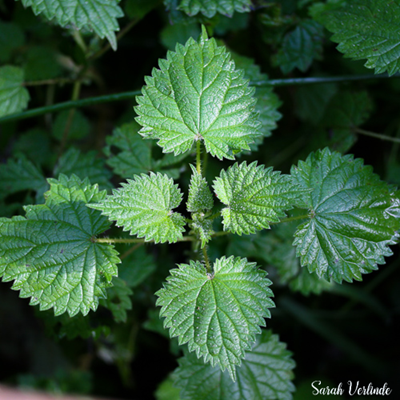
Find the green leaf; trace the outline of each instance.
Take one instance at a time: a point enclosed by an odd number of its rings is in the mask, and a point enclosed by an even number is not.
[[[65,131],[67,130],[67,136],[68,140],[72,140],[81,139],[85,137],[90,133],[91,127],[90,123],[83,113],[75,109],[71,115],[71,110],[63,111],[57,114],[52,127],[52,134],[57,140],[62,141],[64,136]]]
[[[173,386],[173,380],[170,376],[162,382],[161,383],[157,388],[156,392],[154,393],[156,400],[179,400],[181,399],[179,394],[180,390]]]
[[[137,97],[138,105],[135,109],[138,116],[136,121],[144,127],[138,132],[146,138],[159,139],[158,143],[166,153],[174,152],[176,156],[191,149],[195,141],[203,140],[207,151],[220,159],[225,158],[234,159],[234,154],[242,150],[250,150],[249,145],[260,135],[258,131],[260,126],[255,110],[254,88],[248,87],[248,83],[243,77],[243,72],[236,69],[224,47],[218,47],[214,39],[208,39],[203,27],[203,33],[198,42],[190,38],[185,46],[177,45],[176,52],[167,52],[167,60],[159,60],[160,70],[153,69],[152,77],[145,78],[147,85],[142,88],[143,96]]]
[[[26,108],[30,98],[29,93],[25,87],[23,87],[24,77],[24,73],[21,68],[12,66],[0,67],[0,117],[22,111]]]
[[[277,55],[276,62],[280,67],[283,73],[287,74],[297,68],[304,73],[310,66],[314,59],[320,59],[322,52],[322,41],[324,37],[323,32],[323,26],[317,22],[312,20],[302,20],[294,30],[285,35],[281,48]]]
[[[107,289],[107,299],[100,299],[100,305],[101,305],[107,308],[112,312],[115,322],[120,323],[125,323],[127,319],[127,310],[132,310],[132,304],[130,296],[134,293],[127,285],[123,279],[117,278],[113,278],[113,286]]]
[[[211,210],[213,206],[213,197],[206,180],[201,174],[197,172],[196,168],[192,165],[190,165],[192,171],[192,175],[189,188],[189,192],[187,204],[187,210],[190,212],[199,212],[207,210]]]
[[[297,247],[297,255],[301,257],[301,264],[308,267],[310,272],[316,271],[318,276],[341,283],[343,279],[349,282],[362,279],[361,275],[377,269],[377,264],[385,264],[384,257],[392,254],[388,245],[395,244],[400,226],[400,220],[394,216],[400,204],[399,199],[393,195],[390,187],[372,172],[372,168],[364,166],[362,159],[355,159],[350,155],[343,156],[326,148],[310,154],[305,162],[299,162],[299,167],[293,167],[291,172],[296,181],[304,187],[314,189],[305,199],[310,211],[310,220],[300,225],[295,235],[294,243]]]
[[[100,38],[107,38],[114,50],[118,47],[115,35],[115,31],[119,30],[117,19],[124,15],[120,7],[118,6],[119,0],[21,0],[24,7],[31,6],[35,15],[43,14],[47,19],[51,20],[55,18],[58,24],[63,27],[69,25],[73,25],[78,29],[84,28],[89,30],[93,30]]]
[[[260,332],[260,326],[265,326],[265,317],[271,317],[268,308],[274,307],[272,291],[268,287],[271,283],[266,277],[266,272],[258,269],[255,263],[249,263],[246,259],[221,257],[215,261],[212,273],[207,273],[204,265],[199,262],[190,261],[190,265],[181,264],[178,269],[173,269],[164,287],[155,294],[159,297],[156,304],[162,306],[160,316],[165,317],[164,326],[170,329],[170,336],[179,338],[180,345],[188,342],[189,351],[196,351],[197,357],[204,357],[205,362],[211,362],[212,366],[219,364],[224,371],[226,367],[232,379],[235,380],[235,366],[240,364],[245,352],[255,340],[255,334]]]
[[[97,183],[100,187],[100,189],[109,189],[113,186],[110,182],[111,175],[110,171],[105,168],[103,159],[96,157],[96,151],[90,151],[86,153],[81,153],[78,149],[70,148],[59,159],[54,169],[53,175],[57,177],[60,173],[68,176],[74,174],[83,179],[87,177],[92,183]]]
[[[204,214],[200,213],[192,213],[193,222],[190,223],[190,226],[194,233],[201,242],[201,248],[203,248],[211,239],[214,233],[212,225],[213,225],[213,221],[204,217]]]
[[[231,17],[235,11],[241,13],[246,12],[250,12],[252,4],[250,0],[232,0],[228,1],[220,0],[181,0],[179,8],[190,16],[194,16],[200,12],[208,18],[212,18],[217,12],[227,16]]]
[[[291,352],[286,349],[286,344],[279,341],[279,337],[268,330],[263,330],[253,348],[247,352],[240,368],[237,369],[237,382],[233,383],[226,372],[222,372],[219,368],[210,366],[205,364],[193,354],[186,352],[185,356],[178,360],[179,366],[173,373],[174,383],[180,390],[180,400],[241,400],[245,399],[258,400],[292,400],[292,393],[295,389],[292,380],[294,376],[292,371],[295,366]]]
[[[0,62],[4,63],[9,61],[15,49],[17,49],[23,45],[25,40],[23,32],[19,26],[13,23],[0,21]]]
[[[33,190],[37,192],[38,196],[42,196],[44,192],[48,189],[48,184],[41,170],[24,156],[20,154],[17,160],[10,158],[6,164],[0,164],[0,198],[5,197],[11,194],[26,190]]]
[[[328,30],[334,33],[330,40],[340,44],[336,48],[346,56],[355,60],[366,59],[365,68],[375,68],[375,73],[382,73],[387,71],[390,76],[400,70],[400,54],[398,50],[400,43],[400,39],[398,34],[400,23],[400,5],[397,1],[377,0],[352,0],[351,2],[345,3],[345,7],[325,13],[323,21]]]
[[[153,144],[150,142],[145,142],[138,132],[140,128],[136,121],[122,126],[113,131],[113,135],[107,136],[106,141],[107,145],[104,149],[104,153],[108,157],[107,164],[113,169],[114,173],[124,178],[129,178],[135,175],[151,171],[156,172],[162,172],[175,179],[179,177],[180,173],[179,168],[169,168],[178,163],[187,155],[183,155],[176,157],[170,154],[166,155],[157,161],[152,158],[152,150]],[[117,153],[113,148],[114,147],[121,151]]]
[[[185,44],[190,37],[194,38],[192,39],[198,38],[201,32],[198,24],[194,23],[189,24],[187,23],[175,23],[177,24],[169,25],[165,26],[160,35],[160,39],[162,44],[169,50],[174,50],[177,43]]]
[[[11,219],[0,218],[0,273],[5,281],[15,280],[12,288],[20,291],[20,297],[31,297],[30,305],[40,305],[41,310],[53,308],[56,316],[67,312],[71,316],[81,312],[84,316],[91,310],[96,310],[100,298],[106,298],[105,288],[110,285],[112,277],[117,275],[117,264],[119,260],[117,253],[111,245],[96,243],[92,239],[109,228],[109,222],[97,212],[86,207],[87,203],[101,201],[105,196],[105,192],[99,192],[97,186],[90,186],[88,179],[81,181],[74,175],[70,179],[61,174],[59,180],[49,179],[50,191],[46,193],[46,203],[42,205],[26,206],[26,217],[18,216]]]
[[[296,199],[301,195],[303,189],[298,186],[289,175],[282,175],[278,172],[272,170],[272,167],[265,169],[262,165],[257,167],[257,162],[254,162],[247,166],[246,161],[240,165],[236,163],[226,171],[222,170],[219,178],[218,176],[214,182],[214,191],[221,202],[227,206],[222,211],[224,230],[239,234],[240,235],[254,233],[258,230],[270,228],[270,222],[279,222],[281,218],[286,216],[284,211],[292,209]]]
[[[173,180],[166,175],[150,173],[150,176],[144,175],[134,177],[134,179],[122,184],[122,188],[113,191],[113,195],[107,196],[104,200],[97,204],[90,204],[89,206],[95,209],[102,211],[103,215],[108,216],[110,220],[115,221],[117,226],[123,227],[124,231],[130,230],[131,235],[136,234],[140,238],[144,237],[146,241],[165,242],[175,242],[182,237],[182,233],[184,230],[185,221],[182,215],[171,210],[179,206],[182,198],[182,194],[178,186],[173,184]]]

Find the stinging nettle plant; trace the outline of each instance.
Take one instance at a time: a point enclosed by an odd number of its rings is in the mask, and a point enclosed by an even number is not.
[[[171,269],[163,285],[155,294],[160,317],[171,338],[177,338],[185,353],[172,377],[182,399],[207,399],[210,388],[219,386],[219,399],[290,399],[294,390],[292,354],[271,330],[263,329],[274,307],[272,283],[264,269],[241,254],[212,258],[207,248],[213,239],[230,234],[244,238],[276,225],[295,224],[292,242],[302,267],[298,277],[316,293],[343,282],[362,281],[362,276],[378,269],[392,253],[390,246],[398,243],[400,226],[400,196],[397,188],[383,181],[360,159],[325,148],[312,152],[286,175],[256,162],[240,161],[241,157],[257,149],[275,126],[279,102],[270,88],[253,88],[249,80],[265,78],[253,65],[210,38],[203,24],[200,37],[177,45],[146,78],[140,95],[136,97],[135,122],[123,125],[107,138],[106,153],[109,165],[127,180],[109,194],[104,189],[109,189],[108,177],[98,178],[95,184],[70,172],[67,165],[95,166],[94,155],[86,161],[79,160],[80,152],[71,148],[62,156],[47,183],[27,159],[10,163],[0,176],[16,191],[27,188],[35,175],[39,196],[44,193],[45,203],[24,206],[25,215],[0,219],[0,275],[5,282],[14,281],[12,288],[43,310],[53,309],[55,316],[78,318],[98,309],[99,304],[110,309],[117,321],[125,322],[132,292],[119,276],[120,254],[114,246],[119,243],[164,243],[191,242],[193,258]],[[347,28],[349,17],[362,2],[358,1],[346,8],[333,11],[326,23],[341,51],[352,58],[368,58],[367,67],[392,74],[400,69],[389,47],[371,55]],[[182,1],[177,11],[193,15],[200,13],[210,18],[223,6],[218,2]],[[112,47],[116,49],[115,18],[121,15],[117,2],[109,2],[112,29],[105,30],[102,24],[92,27],[97,34],[108,39]],[[180,175],[175,166],[188,158],[191,175],[186,195],[174,180]],[[222,162],[228,160],[233,163],[207,182],[207,154]],[[357,110],[350,112],[341,121],[349,126],[362,124],[363,118]],[[250,1],[235,1],[232,10],[225,10],[226,14],[250,11]],[[22,79],[12,67],[2,67],[0,74],[17,81]],[[152,138],[162,150],[162,159],[152,160]],[[113,225],[122,229],[120,238],[107,237]],[[285,71],[292,68],[284,53],[278,54]],[[353,94],[347,93],[335,102],[353,102]],[[23,1],[25,6],[32,6],[36,14],[42,12],[35,2]],[[61,25],[79,22],[55,17]],[[28,98],[22,88],[17,94],[27,104]],[[315,23],[306,22],[303,29],[317,29]],[[112,157],[112,145],[123,151]],[[21,179],[19,185],[12,182],[19,173]],[[379,8],[383,2],[367,2]],[[52,19],[50,10],[44,10],[46,17]],[[360,93],[359,103],[368,102]],[[391,61],[382,65],[385,54]],[[114,296],[122,301],[117,305],[113,302]],[[326,120],[337,117],[327,113]],[[308,64],[303,59],[298,65]]]

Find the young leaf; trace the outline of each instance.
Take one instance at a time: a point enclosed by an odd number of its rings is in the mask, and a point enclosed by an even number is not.
[[[179,8],[190,16],[194,16],[200,12],[208,18],[212,18],[217,12],[227,16],[231,17],[235,11],[243,13],[244,12],[249,12],[251,9],[251,5],[252,5],[250,0],[233,0],[229,1],[219,0],[181,0]]]
[[[111,174],[109,170],[105,168],[103,159],[96,157],[96,151],[90,151],[87,153],[82,153],[77,149],[71,148],[63,154],[58,161],[57,165],[55,166],[53,174],[57,176],[61,173],[68,176],[74,174],[83,179],[87,177],[91,182],[96,183],[100,186],[100,189],[110,189],[112,185],[109,180],[111,178]]]
[[[400,57],[398,49],[400,43],[400,39],[398,33],[400,22],[400,5],[398,1],[376,0],[352,0],[339,9],[328,12],[323,15],[323,21],[327,29],[335,34],[330,39],[339,44],[337,49],[348,57],[357,60],[362,59],[366,59],[365,68],[375,68],[375,73],[382,73],[387,71],[390,76],[400,70]]]
[[[26,217],[18,216],[11,219],[0,218],[0,274],[4,281],[15,280],[13,289],[20,290],[20,297],[31,297],[30,305],[40,304],[40,310],[54,308],[55,316],[67,312],[71,316],[81,312],[84,316],[91,310],[96,310],[100,297],[106,298],[105,288],[110,285],[112,277],[117,275],[117,264],[119,260],[113,246],[93,242],[93,238],[109,228],[109,222],[97,212],[86,207],[87,203],[101,201],[105,196],[105,192],[99,192],[97,186],[91,186],[88,180],[81,181],[75,176],[69,178],[61,174],[59,180],[49,179],[51,189],[46,195],[46,203],[42,205],[26,206]]]
[[[303,20],[295,29],[295,30],[285,35],[281,49],[277,55],[277,63],[280,67],[283,73],[286,74],[297,68],[304,73],[311,65],[314,59],[320,59],[322,51],[323,27],[318,22],[310,20]]]
[[[205,362],[211,362],[212,366],[219,364],[224,371],[226,367],[232,379],[235,380],[235,366],[240,364],[245,352],[255,340],[255,334],[260,332],[260,326],[265,326],[265,317],[271,317],[268,308],[274,307],[274,302],[269,298],[274,295],[268,287],[271,283],[266,277],[266,272],[257,268],[255,263],[248,263],[247,259],[221,257],[215,261],[213,273],[207,273],[204,265],[199,262],[190,261],[190,265],[181,264],[178,269],[170,270],[171,274],[163,288],[156,293],[159,297],[156,304],[162,306],[160,316],[165,317],[164,326],[170,329],[170,337],[178,336],[180,345],[188,342],[189,351],[196,351],[197,357],[204,357]]]
[[[178,186],[173,184],[173,180],[166,175],[150,173],[150,176],[145,175],[135,176],[133,180],[128,180],[128,183],[122,183],[122,188],[113,191],[113,195],[108,196],[98,204],[90,204],[89,207],[102,211],[103,215],[107,215],[109,219],[116,222],[117,226],[123,227],[124,231],[130,230],[131,235],[136,234],[140,238],[144,237],[146,241],[154,240],[156,243],[161,242],[175,242],[183,236],[185,221],[182,215],[171,210],[179,206],[182,198],[182,194]]]
[[[254,88],[248,87],[248,83],[243,77],[243,72],[236,69],[224,47],[218,47],[214,39],[208,39],[204,28],[198,43],[190,38],[184,46],[178,44],[175,52],[167,52],[167,60],[160,60],[160,70],[153,69],[152,77],[145,78],[147,85],[142,88],[142,96],[136,98],[139,105],[135,109],[138,116],[136,121],[144,127],[138,132],[146,138],[159,139],[158,143],[166,153],[172,152],[176,155],[190,150],[195,141],[203,140],[207,151],[220,159],[225,158],[234,159],[234,154],[242,150],[250,150],[249,145],[261,135],[259,131],[260,126],[255,110]]]
[[[308,267],[310,272],[316,271],[318,276],[341,283],[343,279],[349,282],[353,279],[361,280],[361,274],[370,272],[377,269],[377,264],[385,264],[384,257],[392,254],[388,245],[395,244],[400,226],[400,219],[396,218],[395,210],[399,208],[400,200],[392,194],[391,188],[374,174],[371,167],[364,167],[362,159],[355,159],[350,155],[343,156],[326,148],[310,154],[305,162],[299,162],[299,167],[293,167],[291,173],[296,181],[304,187],[314,189],[304,199],[310,210],[311,219],[298,227],[294,243],[297,247],[297,255],[301,257],[301,264]]]
[[[279,222],[280,218],[287,216],[284,211],[292,209],[295,201],[304,190],[297,184],[293,180],[289,175],[281,175],[280,172],[272,171],[272,167],[265,169],[264,166],[258,166],[256,161],[247,166],[246,161],[240,165],[236,163],[226,171],[221,171],[220,177],[217,177],[213,186],[217,196],[227,207],[222,210],[224,229],[240,235],[253,233],[257,230],[266,229],[270,227],[269,222]]]
[[[0,68],[0,117],[10,114],[19,112],[26,108],[30,98],[29,93],[26,88],[22,86],[24,81],[24,74],[22,68],[11,66],[5,66]]]
[[[258,400],[292,400],[292,393],[295,389],[292,380],[294,376],[292,371],[295,366],[291,352],[286,349],[286,344],[279,341],[279,337],[268,330],[263,330],[256,343],[252,349],[247,351],[241,367],[237,369],[237,382],[233,383],[226,372],[222,372],[219,368],[205,364],[192,353],[186,352],[184,356],[178,360],[179,366],[173,373],[174,384],[180,389],[180,400],[241,400],[245,399]]]
[[[55,18],[58,24],[63,27],[73,24],[78,29],[85,28],[90,30],[94,30],[97,35],[101,38],[107,38],[114,50],[118,47],[115,35],[115,31],[120,30],[116,19],[124,15],[120,7],[118,6],[119,0],[25,0],[21,0],[24,7],[31,6],[35,15],[44,14],[47,19],[51,20]]]
[[[213,206],[213,198],[210,190],[207,183],[206,179],[202,177],[192,165],[190,165],[192,171],[192,175],[189,188],[189,192],[187,204],[187,210],[190,212],[199,212],[207,210],[211,210]]]

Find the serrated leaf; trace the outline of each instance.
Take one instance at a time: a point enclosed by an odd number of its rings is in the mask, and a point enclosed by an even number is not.
[[[114,50],[118,47],[115,35],[115,31],[119,30],[117,19],[124,15],[120,7],[118,6],[119,0],[21,0],[24,7],[31,6],[35,15],[44,14],[47,19],[51,20],[55,18],[58,24],[63,27],[67,25],[74,25],[78,29],[84,28],[89,30],[93,30],[100,38],[107,38]]]
[[[375,69],[375,73],[382,73],[387,71],[390,76],[400,70],[400,54],[398,49],[400,44],[400,38],[398,34],[400,23],[400,5],[397,1],[375,0],[352,0],[351,2],[345,3],[345,7],[325,13],[323,19],[325,25],[328,30],[334,33],[330,40],[340,44],[336,48],[346,56],[355,60],[366,59],[365,68]]]
[[[314,189],[307,198],[311,219],[298,227],[294,243],[297,247],[297,255],[301,257],[301,264],[308,267],[310,272],[316,271],[318,276],[341,283],[343,279],[349,282],[362,279],[361,275],[377,269],[377,264],[385,264],[384,257],[393,254],[388,246],[395,243],[400,227],[400,220],[394,216],[399,200],[393,196],[390,187],[372,172],[372,167],[364,166],[362,159],[355,159],[350,155],[343,156],[326,148],[310,154],[305,162],[299,162],[299,167],[293,167],[291,173],[297,182],[305,188]]]
[[[252,349],[247,351],[241,367],[237,369],[237,382],[232,383],[228,374],[215,367],[205,364],[193,354],[186,352],[184,356],[178,360],[179,366],[173,373],[174,384],[181,389],[180,400],[242,400],[246,399],[257,400],[292,400],[292,393],[295,389],[292,380],[294,376],[292,371],[295,366],[291,352],[286,349],[286,344],[279,341],[279,337],[268,330],[263,330],[256,343]]]
[[[127,310],[132,310],[132,302],[130,296],[134,293],[128,286],[125,281],[119,278],[113,278],[113,286],[107,289],[107,299],[100,299],[100,305],[101,305],[107,308],[111,311],[114,318],[115,322],[120,323],[125,323],[127,319]]]
[[[160,40],[166,49],[174,51],[177,43],[185,44],[190,37],[194,39],[198,38],[201,32],[200,29],[199,24],[195,23],[176,23],[165,26],[160,35]]]
[[[213,198],[210,190],[206,180],[201,174],[197,172],[196,168],[191,165],[190,166],[192,170],[192,175],[189,187],[189,192],[187,204],[187,210],[190,212],[199,212],[207,210],[211,210],[213,206]]]
[[[90,151],[86,153],[81,153],[80,150],[73,148],[69,148],[59,159],[54,169],[53,176],[58,176],[59,174],[70,175],[74,174],[83,179],[87,177],[92,183],[97,183],[100,187],[100,189],[109,189],[113,186],[110,182],[111,175],[110,171],[105,168],[103,159],[96,157],[96,151]]]
[[[190,261],[190,265],[181,264],[178,269],[173,269],[164,287],[155,294],[159,297],[156,305],[162,306],[160,316],[165,317],[164,326],[170,329],[170,336],[179,338],[179,344],[188,343],[189,351],[196,351],[197,357],[204,357],[205,362],[211,362],[212,366],[219,364],[222,370],[228,369],[230,377],[235,380],[235,366],[240,364],[245,352],[255,340],[255,334],[260,332],[260,326],[265,326],[265,317],[270,317],[269,308],[274,307],[272,291],[268,287],[271,283],[266,277],[266,272],[257,268],[255,263],[248,263],[247,259],[221,257],[215,261],[212,273],[207,273],[204,265],[199,262]]]
[[[74,175],[70,179],[61,174],[59,180],[49,179],[50,191],[46,193],[46,201],[45,205],[25,206],[26,217],[17,216],[11,219],[0,218],[0,273],[5,281],[15,280],[12,288],[20,291],[20,297],[31,297],[30,305],[40,305],[41,310],[53,308],[56,316],[67,312],[71,316],[81,312],[84,316],[91,310],[96,310],[100,297],[106,297],[105,288],[110,284],[112,276],[116,276],[119,259],[113,246],[93,242],[93,238],[109,228],[109,222],[97,212],[86,207],[87,203],[99,201],[105,197],[105,192],[99,192],[97,186],[90,186],[88,179],[81,181]]]
[[[4,63],[9,61],[15,49],[23,45],[25,40],[23,32],[19,26],[13,23],[0,21],[0,62]]]
[[[143,126],[139,133],[145,137],[159,140],[158,144],[168,153],[173,152],[176,156],[191,149],[195,141],[203,140],[207,151],[219,158],[234,159],[234,154],[242,150],[250,150],[249,145],[260,136],[258,119],[255,110],[254,88],[250,88],[241,71],[235,70],[235,66],[225,48],[217,46],[215,39],[208,39],[203,27],[203,33],[198,42],[190,38],[184,46],[178,44],[175,52],[167,52],[167,60],[159,60],[160,70],[153,69],[152,77],[145,78],[147,85],[142,88],[142,96],[136,98],[139,105],[134,109],[138,115],[137,122]]]
[[[124,178],[130,178],[130,177],[151,171],[156,172],[162,172],[175,179],[179,177],[180,173],[179,169],[171,167],[181,162],[187,155],[183,155],[176,157],[169,153],[157,161],[152,158],[152,143],[144,141],[142,137],[138,134],[140,127],[135,121],[134,123],[125,124],[113,131],[113,135],[107,136],[106,141],[107,145],[104,149],[104,152],[108,158],[106,163],[113,169],[114,173]],[[118,153],[112,150],[114,145],[118,150],[122,150]]]
[[[217,12],[224,15],[231,17],[235,11],[243,13],[244,12],[248,12],[251,10],[252,4],[250,0],[231,0],[227,1],[223,0],[181,0],[178,8],[186,13],[190,16],[194,16],[200,12],[208,18],[212,18]]]
[[[26,108],[30,98],[29,93],[25,87],[23,87],[24,79],[24,74],[22,68],[11,66],[0,67],[0,117],[10,114],[20,112]]]
[[[95,209],[102,211],[103,215],[108,216],[110,220],[115,221],[117,226],[123,227],[124,231],[130,230],[131,235],[136,234],[140,238],[144,237],[146,241],[154,240],[156,243],[161,242],[175,242],[183,236],[185,221],[182,215],[171,210],[179,206],[182,198],[182,194],[178,186],[173,184],[173,180],[166,175],[150,173],[150,176],[145,175],[135,176],[133,180],[128,180],[127,183],[122,183],[122,188],[113,191],[112,195],[108,196],[98,204],[90,204],[89,206]]]
[[[213,225],[213,221],[204,217],[204,214],[200,213],[192,213],[193,222],[190,223],[190,226],[194,233],[201,242],[201,248],[203,248],[211,239],[214,233],[212,225]]]
[[[276,62],[280,67],[283,73],[287,74],[297,68],[304,73],[310,66],[314,59],[320,59],[322,51],[322,41],[324,37],[323,32],[323,26],[317,22],[312,20],[302,20],[294,30],[286,34],[283,40],[281,48],[277,55]]]
[[[220,177],[217,177],[213,186],[215,192],[220,201],[227,206],[221,212],[223,219],[224,230],[239,234],[240,235],[254,233],[258,230],[270,228],[270,222],[279,222],[281,218],[286,216],[285,211],[292,209],[296,199],[301,195],[303,189],[298,186],[289,175],[282,175],[278,172],[272,170],[272,167],[265,169],[262,165],[257,167],[257,162],[254,162],[247,166],[246,161],[240,165],[236,163],[226,171],[221,171]]]
[[[41,170],[23,155],[19,155],[17,160],[10,158],[6,164],[0,164],[0,198],[25,190],[34,190],[37,194],[38,200],[48,188],[48,184]]]

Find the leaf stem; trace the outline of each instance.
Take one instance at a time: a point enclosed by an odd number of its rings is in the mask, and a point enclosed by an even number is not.
[[[302,219],[306,219],[310,218],[310,216],[309,214],[305,214],[305,215],[296,216],[292,217],[290,217],[283,219],[278,222],[269,222],[270,225],[288,222],[294,221]]]
[[[201,175],[201,141],[199,140],[197,140],[196,147],[196,169],[199,175]]]
[[[392,137],[381,134],[376,133],[372,132],[359,128],[354,128],[353,131],[359,134],[376,138],[381,140],[390,141],[396,143],[400,143],[400,138]]]
[[[11,114],[7,116],[0,118],[0,124],[4,122],[29,118],[48,113],[76,107],[81,107],[108,102],[125,100],[134,98],[136,95],[140,95],[142,91],[135,91],[125,92],[109,95],[94,97],[73,102],[69,101],[45,107],[41,107],[23,112]],[[324,83],[356,81],[361,80],[386,79],[400,77],[400,73],[390,77],[386,74],[378,75],[370,74],[366,74],[350,76],[348,75],[332,77],[316,77],[280,79],[250,82],[250,84],[259,87],[265,87],[272,86],[277,87],[283,86],[306,85]]]
[[[154,243],[154,240],[146,241],[142,238],[92,238],[92,241],[96,243],[106,243],[110,244],[117,243],[131,244],[140,243]],[[183,236],[183,237],[177,240],[177,242],[197,241],[197,238],[193,236]]]
[[[210,263],[206,248],[206,246],[204,246],[202,250],[203,252],[204,259],[206,266],[207,271],[208,273],[212,273],[212,269]]]
[[[49,79],[45,80],[33,81],[24,82],[23,85],[24,86],[35,86],[46,85],[65,84],[72,83],[76,82],[76,79],[66,78],[57,78],[53,79]]]

